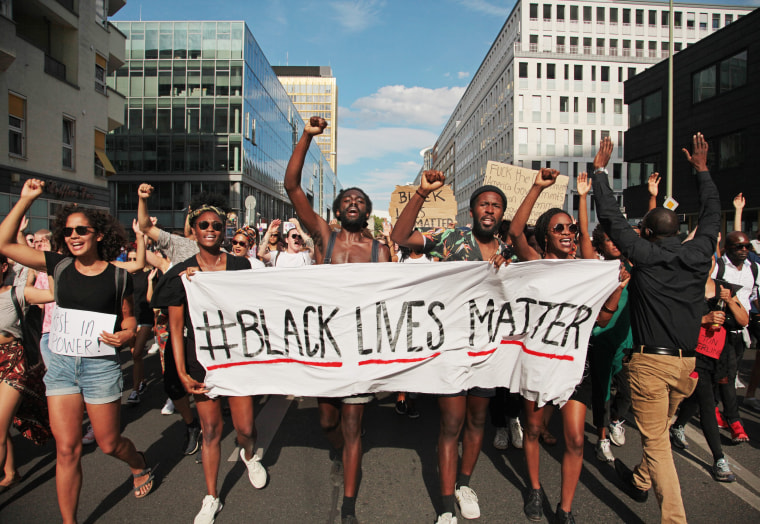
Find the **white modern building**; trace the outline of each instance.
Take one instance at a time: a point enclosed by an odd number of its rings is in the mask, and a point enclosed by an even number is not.
[[[61,205],[69,203],[109,210],[110,202],[107,179],[115,171],[106,153],[106,134],[124,123],[124,96],[107,86],[107,74],[120,67],[125,61],[125,36],[108,21],[125,4],[125,0],[0,0],[0,118],[8,125],[4,140],[0,140],[0,218],[6,215],[26,179],[32,177],[46,180],[45,192],[30,209],[30,231],[50,227],[49,222]]]
[[[483,183],[487,162],[491,160],[530,168],[551,167],[571,177],[566,204],[567,211],[578,209],[574,193],[574,178],[580,172],[589,170],[599,141],[604,136],[611,136],[617,147],[609,166],[614,188],[622,203],[622,190],[626,187],[629,174],[623,159],[624,133],[629,127],[623,84],[629,78],[667,57],[669,52],[669,8],[666,2],[605,0],[582,1],[517,2],[433,148],[433,169],[442,170],[453,184],[459,208],[457,218],[460,225],[468,222],[468,195]],[[678,3],[674,7],[674,51],[679,51],[750,12],[750,7]],[[653,102],[652,112],[663,107]]]

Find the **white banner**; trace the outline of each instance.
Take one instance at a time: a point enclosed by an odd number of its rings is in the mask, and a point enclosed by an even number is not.
[[[116,315],[64,308],[55,305],[53,310],[50,330],[49,345],[50,351],[57,354],[78,357],[88,357],[111,356],[116,354],[115,348],[100,341],[98,337],[103,332],[112,333],[116,319]]]
[[[428,393],[454,393],[474,387],[504,386],[542,404],[553,400],[563,405],[582,378],[588,338],[601,305],[617,284],[619,263],[588,260],[560,261],[545,260],[512,264],[497,271],[485,262],[449,262],[417,265],[399,264],[352,264],[224,272],[197,273],[189,283],[183,276],[194,327],[198,359],[208,371],[205,382],[212,395],[281,394],[336,397],[368,392],[405,391]]]

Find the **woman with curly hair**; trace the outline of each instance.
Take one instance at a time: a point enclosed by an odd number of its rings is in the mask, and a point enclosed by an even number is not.
[[[561,209],[551,208],[536,219],[535,232],[536,241],[543,252],[543,256],[529,245],[524,230],[532,210],[542,191],[554,184],[560,172],[552,169],[540,169],[533,185],[514,216],[509,233],[520,261],[545,259],[570,260],[575,249],[575,239],[578,229],[571,216]],[[584,432],[586,408],[590,403],[590,384],[582,380],[570,398],[560,409],[562,416],[565,447],[561,471],[561,497],[555,515],[555,522],[575,522],[570,509],[583,465]],[[533,521],[541,520],[544,494],[539,479],[539,439],[545,426],[545,411],[549,405],[537,407],[537,401],[525,398],[525,410],[526,422],[523,445],[525,453],[530,486],[524,509],[526,516]],[[609,311],[616,310],[620,292],[616,291],[607,300],[604,307]]]
[[[236,256],[245,258],[249,258],[250,251],[256,247],[256,233],[255,229],[245,226],[236,231],[231,241],[231,253]]]
[[[115,266],[108,262],[118,255],[124,242],[124,230],[113,217],[104,212],[67,205],[57,216],[54,238],[62,253],[39,251],[14,242],[16,231],[24,215],[43,191],[44,181],[30,179],[25,182],[18,201],[0,225],[0,252],[26,266],[49,273],[58,308],[89,311],[117,316],[113,332],[104,331],[98,336],[102,342],[115,348],[130,342],[135,336],[136,323],[133,314],[131,277],[127,274],[119,275]],[[121,435],[120,417],[122,386],[122,376],[118,355],[114,349],[113,354],[105,356],[73,356],[52,352],[45,379],[51,427],[56,443],[56,486],[59,506],[64,524],[74,523],[82,481],[81,461],[83,408],[86,407],[99,446],[103,452],[126,462],[133,474],[134,494],[138,499],[144,497],[152,490],[154,477],[143,454],[137,451],[133,443]]]
[[[208,395],[209,391],[204,384],[206,371],[197,358],[195,333],[189,313],[187,298],[181,275],[186,274],[189,280],[196,271],[232,271],[263,267],[263,263],[253,258],[245,258],[228,254],[221,250],[228,209],[226,203],[216,195],[208,195],[203,202],[193,203],[189,221],[199,248],[198,254],[172,267],[159,282],[154,292],[152,303],[154,308],[169,308],[169,337],[166,354],[172,354],[178,377],[184,390],[194,396],[203,435],[202,460],[207,492],[194,522],[198,524],[211,524],[222,507],[217,488],[218,473],[221,457],[221,442],[223,427],[221,397]],[[256,429],[254,422],[253,396],[228,397],[233,424],[237,434],[237,441],[241,448],[240,456],[247,468],[250,482],[258,490],[267,484],[267,473],[255,452]]]

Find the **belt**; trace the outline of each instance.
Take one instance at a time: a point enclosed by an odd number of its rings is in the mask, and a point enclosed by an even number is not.
[[[682,351],[681,349],[653,346],[642,345],[638,347],[638,350],[633,351],[648,354],[660,355],[669,356],[682,356]]]

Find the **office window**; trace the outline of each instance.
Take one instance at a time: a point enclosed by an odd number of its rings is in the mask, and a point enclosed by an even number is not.
[[[533,95],[531,98],[531,103],[532,111],[535,112],[540,112],[541,110],[541,100],[543,98],[539,95]]]
[[[26,131],[25,127],[26,119],[25,115],[26,111],[26,99],[14,94],[8,93],[8,100],[9,126],[9,143],[8,141],[9,154],[23,157],[25,154],[25,135]]]
[[[590,97],[588,98],[587,99],[587,112],[590,113],[596,113],[596,99],[591,97]]]
[[[608,66],[601,66],[601,81],[604,82],[609,82],[610,78],[610,67]]]
[[[555,145],[556,139],[556,130],[554,129],[547,129],[546,132],[546,144],[549,145]]]
[[[629,79],[633,78],[636,74],[636,68],[634,67],[628,67],[627,70],[627,79]]]
[[[658,90],[658,91],[644,97],[643,110],[643,121],[646,122],[653,120],[662,116],[662,92]]]
[[[75,138],[75,121],[67,117],[63,117],[62,124],[62,167],[69,169],[74,169]]]
[[[725,25],[728,25],[732,23],[733,21],[733,15],[729,14],[726,14],[725,17]]]
[[[708,26],[708,17],[707,13],[700,13],[699,25],[699,29],[705,31],[707,30]]]
[[[543,7],[543,19],[549,21],[547,20],[551,20],[551,10],[552,8],[551,4],[544,4]]]
[[[550,63],[546,65],[547,71],[547,79],[555,79],[556,77],[556,65],[552,63]]]
[[[556,17],[558,21],[564,21],[565,19],[565,6],[563,5],[557,5],[556,8]]]
[[[523,145],[527,145],[528,143],[528,129],[526,128],[519,128],[518,131],[518,144]]]
[[[577,5],[571,5],[570,8],[570,18],[571,22],[573,21],[577,22],[579,18],[579,14],[578,7]]]
[[[695,13],[693,12],[687,12],[687,21],[686,25],[687,29],[692,29],[692,31],[695,27]]]
[[[574,133],[573,138],[574,142],[574,145],[579,146],[583,145],[583,131],[581,130],[576,129],[572,132]]]
[[[623,74],[624,68],[622,67],[618,67],[618,82],[623,82],[624,80]]]
[[[682,17],[683,13],[678,11],[674,12],[674,19],[673,23],[675,28],[681,28],[682,26]]]
[[[574,65],[574,80],[579,81],[583,80],[583,66],[581,65]]]
[[[713,14],[712,17],[712,29],[716,30],[720,28],[720,14]]]
[[[682,48],[682,43],[680,42],[675,42],[674,45],[674,52],[680,51]]]
[[[560,111],[561,113],[565,113],[569,112],[569,97],[565,96],[560,96]]]
[[[584,45],[583,53],[586,54],[591,54],[592,38],[585,37],[583,40],[583,47]]]
[[[535,3],[531,3],[529,6],[529,16],[531,20],[537,20],[538,18],[538,9],[539,5]]]
[[[594,83],[596,80],[596,66],[591,66],[591,79]]]
[[[696,103],[714,96],[717,94],[717,69],[715,65],[709,67],[695,73],[692,78],[692,95],[693,103]]]
[[[529,50],[532,52],[537,52],[538,50],[538,35],[532,35],[529,35]]]
[[[747,52],[746,50],[720,62],[720,92],[722,93],[736,88],[745,85],[747,81]]]
[[[649,10],[648,13],[648,25],[652,27],[656,27],[657,17],[657,11],[655,10]]]
[[[108,4],[107,0],[95,0],[95,21],[99,24],[103,26],[107,26],[108,14]]]
[[[613,103],[614,109],[614,113],[617,114],[622,114],[623,112],[623,100],[621,99],[614,99]]]
[[[665,10],[664,10],[662,11],[661,12],[661,26],[666,27],[670,26],[669,25],[669,11]]]
[[[633,128],[634,127],[640,125],[642,122],[642,114],[641,110],[642,106],[642,98],[632,102],[628,105],[629,123],[629,127]]]
[[[718,163],[720,168],[724,169],[743,166],[744,161],[743,133],[740,132],[729,135],[720,138],[718,155],[719,159]]]
[[[609,18],[610,23],[617,24],[618,22],[618,8],[610,8],[610,10],[609,14],[610,14]]]
[[[598,23],[603,23],[605,20],[605,8],[603,7],[597,7],[596,14],[596,19]]]
[[[538,146],[539,145],[542,143],[542,130],[539,128],[537,128],[535,134],[535,142]]]
[[[564,67],[564,78],[565,80],[569,80],[569,64],[565,64]]]
[[[573,100],[573,111],[574,113],[578,113],[579,111],[579,99],[578,97],[574,97]]]
[[[570,48],[569,52],[572,54],[577,54],[578,52],[578,46],[579,38],[577,37],[570,37]]]
[[[520,62],[518,65],[519,69],[519,78],[528,78],[528,63],[524,62]]]
[[[584,22],[591,22],[592,20],[592,7],[590,6],[584,6],[583,9],[583,18]]]
[[[106,76],[107,66],[106,59],[97,53],[95,56],[95,90],[105,95],[107,91],[106,86]]]
[[[523,111],[524,109],[524,96],[522,95],[518,95],[518,104],[517,102],[518,107],[517,110],[519,111]]]
[[[565,36],[557,36],[556,39],[557,52],[560,53],[564,53],[565,51]]]
[[[541,63],[536,63],[536,78],[542,78],[542,70]]]
[[[591,146],[596,145],[596,132],[595,130],[591,130],[590,144],[593,145]],[[585,170],[589,173],[593,173],[593,163],[591,163],[591,165],[586,167],[588,168]]]
[[[542,51],[545,52],[551,52],[552,50],[552,39],[551,35],[544,35],[542,38],[543,43],[542,44]]]
[[[635,22],[637,26],[643,26],[644,22],[644,10],[642,9],[637,9],[635,12]]]

